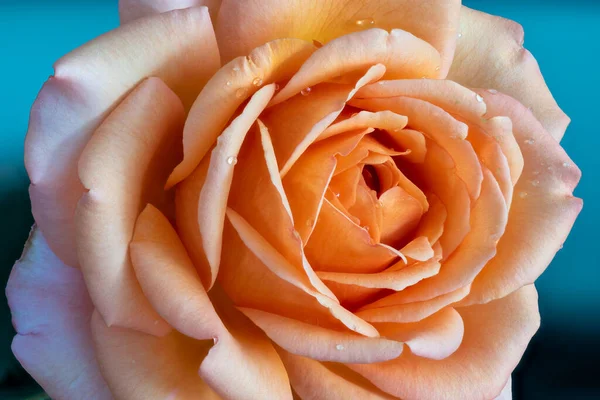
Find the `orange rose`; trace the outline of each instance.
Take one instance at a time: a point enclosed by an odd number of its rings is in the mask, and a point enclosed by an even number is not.
[[[25,154],[36,224],[22,258],[15,266],[7,291],[18,333],[12,346],[18,359],[54,399],[291,399],[294,393],[301,399],[486,399],[510,397],[510,375],[540,323],[534,283],[566,238],[583,202],[571,196],[581,173],[558,144],[569,120],[556,105],[531,54],[522,48],[523,34],[518,24],[465,8],[456,0],[345,0],[315,1],[271,0],[178,1],[121,0],[122,26],[61,58],[33,107]]]

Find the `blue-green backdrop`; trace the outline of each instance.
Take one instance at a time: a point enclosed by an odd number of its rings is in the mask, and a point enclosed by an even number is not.
[[[597,71],[600,63],[600,1],[516,0],[464,0],[465,5],[516,20],[524,26],[526,34],[525,45],[537,58],[547,82],[559,104],[573,120],[562,144],[583,172],[583,178],[575,193],[584,199],[585,205],[568,241],[545,273],[538,281],[542,326],[518,368],[514,380],[515,399],[584,399],[600,398],[600,385],[594,373],[600,353],[600,261],[596,234],[600,226],[600,208],[598,185],[600,181],[599,159],[600,137],[597,131],[599,110],[600,76]],[[52,65],[60,56],[118,25],[117,0],[0,0],[0,286],[4,286],[13,262],[19,255],[32,221],[27,192],[28,179],[23,166],[23,140],[27,128],[29,109],[44,81],[53,73]],[[13,333],[5,300],[0,296],[0,399],[23,399],[39,390],[20,368],[10,353],[10,343]]]

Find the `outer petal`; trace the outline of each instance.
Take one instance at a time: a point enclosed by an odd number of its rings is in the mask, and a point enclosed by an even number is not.
[[[513,132],[521,148],[525,162],[522,176],[516,186],[506,231],[498,244],[497,254],[484,268],[473,283],[472,291],[464,304],[485,302],[504,296],[522,286],[533,282],[546,268],[567,237],[574,222],[582,207],[582,200],[574,197],[572,193],[582,174],[560,146],[545,130],[530,111],[510,97],[500,94],[492,94],[482,91],[488,106],[489,116],[508,115],[514,122]]]
[[[12,350],[19,361],[44,389],[49,395],[56,399],[77,400],[84,398],[92,398],[100,400],[110,400],[112,397],[100,373],[95,360],[89,325],[93,309],[80,271],[66,266],[53,254],[40,231],[34,227],[26,244],[23,255],[13,268],[6,290],[8,300],[17,334],[12,344]]]
[[[53,251],[67,264],[74,266],[78,264],[74,243],[75,238],[73,216],[77,202],[84,191],[77,177],[77,159],[93,132],[127,92],[148,76],[159,76],[180,96],[186,106],[190,105],[203,85],[219,66],[218,50],[207,9],[202,7],[174,11],[133,22],[101,36],[59,60],[55,66],[55,75],[44,85],[33,106],[25,146],[25,163],[31,182],[32,211],[41,231],[45,234]]]
[[[78,203],[75,219],[78,252],[82,270],[96,308],[109,325],[116,324],[159,335],[166,333],[168,327],[155,312],[141,291],[130,262],[129,247],[137,217],[148,201],[158,205],[164,198],[163,184],[181,154],[180,133],[183,125],[184,111],[180,101],[175,95],[160,79],[152,78],[145,81],[130,94],[101,125],[82,153],[79,164],[79,173],[82,184],[89,190]]]
[[[312,1],[298,0],[254,0],[242,2],[234,0],[223,0],[217,26],[220,44],[225,60],[242,54],[264,42],[282,37],[295,37],[307,40],[316,40],[324,43],[342,35],[372,27],[388,30],[399,28],[412,33],[433,45],[443,57],[441,76],[445,76],[453,56],[460,9],[460,0],[428,0],[416,2],[409,0],[335,0]],[[253,29],[257,26],[261,26],[260,30]]]
[[[414,356],[407,352],[397,359],[383,363],[368,365],[352,365],[351,368],[363,375],[384,391],[407,400],[420,399],[440,400],[445,399],[492,399],[499,395],[524,352],[527,345],[539,326],[539,316],[537,304],[537,293],[533,285],[522,288],[506,297],[486,304],[456,309],[463,319],[465,328],[463,342],[457,351],[444,360],[432,360]]]
[[[182,9],[200,6],[207,6],[213,20],[215,20],[220,7],[221,0],[119,0],[119,14],[121,24],[126,24],[133,20],[151,15],[167,12],[178,9]]]
[[[531,53],[523,48],[524,35],[523,28],[516,22],[462,7],[460,29],[462,36],[458,41],[455,57],[448,78],[466,86],[495,89],[512,96],[528,107],[532,108],[534,114],[550,134],[557,140],[561,139],[570,120],[558,106],[551,94],[544,80],[537,63]]]
[[[279,353],[288,373],[292,386],[297,394],[304,400],[346,400],[350,399],[373,400],[391,400],[396,398],[382,392],[361,376],[349,370],[340,364],[326,364],[281,350]]]

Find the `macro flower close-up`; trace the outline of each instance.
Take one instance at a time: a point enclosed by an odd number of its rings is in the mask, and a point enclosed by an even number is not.
[[[20,260],[14,266],[6,291],[17,333],[11,348],[19,361],[53,399],[260,399],[322,399],[487,400],[511,398],[511,375],[540,324],[535,283],[565,241],[583,205],[573,194],[582,173],[559,144],[570,121],[554,100],[531,53],[523,47],[524,31],[516,22],[468,8],[456,0],[120,0],[120,26],[59,59],[33,105],[25,145],[25,164],[31,183],[29,191],[35,223]]]

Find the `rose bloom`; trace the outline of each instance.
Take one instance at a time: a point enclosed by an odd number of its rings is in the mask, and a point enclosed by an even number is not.
[[[571,195],[581,173],[558,144],[570,120],[553,101],[532,55],[523,48],[523,30],[517,23],[463,7],[457,0],[247,0],[121,0],[121,26],[61,58],[33,106],[24,152],[36,225],[6,288],[17,332],[12,349],[20,362],[54,399],[490,399],[511,397],[510,376],[540,323],[534,283],[566,239],[583,203]]]

